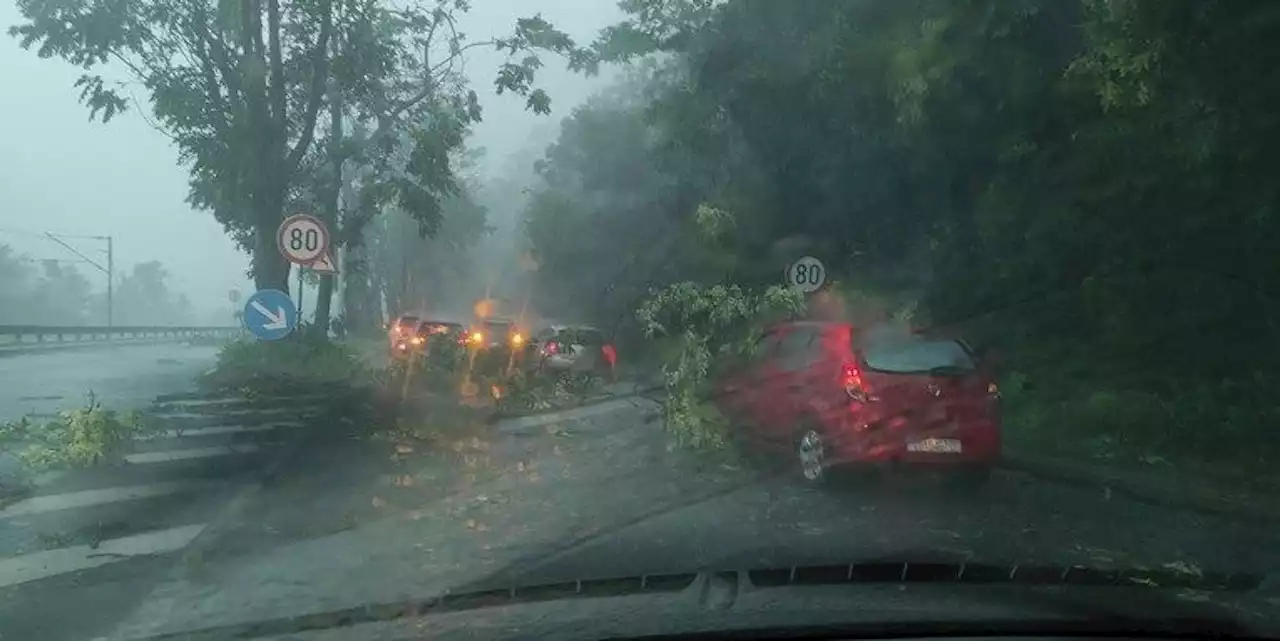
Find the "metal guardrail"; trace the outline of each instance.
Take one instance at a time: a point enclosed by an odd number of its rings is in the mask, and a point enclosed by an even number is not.
[[[172,327],[154,326],[51,326],[29,325],[0,325],[0,348],[13,347],[36,347],[58,345],[69,345],[121,341],[232,337],[238,335],[244,330],[240,327],[192,326],[176,326]]]

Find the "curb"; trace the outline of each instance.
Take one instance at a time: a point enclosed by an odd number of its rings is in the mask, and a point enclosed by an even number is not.
[[[1265,502],[1246,500],[1241,493],[1229,498],[1219,495],[1211,497],[1204,492],[1206,485],[1196,485],[1193,481],[1175,486],[1165,486],[1122,477],[1117,474],[1108,474],[1104,469],[1090,468],[1048,458],[1036,457],[1006,450],[1000,464],[1002,468],[1027,474],[1042,479],[1079,487],[1109,490],[1150,505],[1191,510],[1207,514],[1270,525],[1280,524],[1280,510],[1271,510],[1264,508]]]
[[[71,342],[61,344],[53,343],[44,345],[20,346],[8,345],[0,347],[0,359],[9,356],[17,357],[36,354],[53,353],[82,350],[103,349],[137,346],[181,345],[190,346],[215,346],[210,344],[192,345],[188,339],[149,339],[106,341],[85,341],[81,343]]]

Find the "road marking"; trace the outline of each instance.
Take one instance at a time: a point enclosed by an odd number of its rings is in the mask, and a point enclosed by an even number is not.
[[[160,530],[103,541],[95,548],[83,545],[38,552],[0,560],[0,587],[6,587],[63,574],[89,569],[139,556],[161,554],[177,551],[185,547],[204,530],[206,524],[197,524],[164,530]]]
[[[278,422],[255,426],[237,425],[226,425],[197,428],[173,429],[143,440],[153,440],[159,438],[170,438],[203,437],[218,435],[242,433],[256,433],[272,431],[278,429],[299,427],[303,424],[297,422]]]
[[[252,400],[241,397],[230,397],[207,399],[177,399],[162,401],[157,401],[157,406],[163,409],[196,408],[209,408],[227,405],[248,405],[254,403],[269,405],[273,403],[298,404],[304,404],[326,400],[325,395],[314,395],[284,396],[265,396]]]
[[[208,489],[225,485],[225,483],[217,481],[172,481],[145,485],[125,486],[90,490],[32,497],[15,503],[0,511],[0,519],[79,508]]]
[[[272,415],[290,413],[301,414],[303,409],[294,407],[286,407],[282,408],[257,408],[217,412],[219,416],[234,416],[241,417],[255,415]],[[167,420],[200,419],[210,418],[211,414],[195,412],[166,412],[153,415],[155,418]]]
[[[147,452],[131,454],[124,457],[126,462],[133,464],[142,464],[167,462],[251,453],[259,451],[259,447],[255,444],[248,443],[242,445],[209,447],[155,452]]]
[[[653,402],[645,400],[637,404],[638,399],[622,398],[602,403],[557,412],[513,419],[499,422],[499,428],[503,431],[512,431],[528,429],[569,420],[574,420],[640,407],[644,404],[653,404]]]

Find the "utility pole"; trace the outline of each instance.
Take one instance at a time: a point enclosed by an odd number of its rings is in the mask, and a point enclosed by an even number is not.
[[[45,232],[45,236],[63,247],[106,275],[107,279],[107,306],[106,315],[108,328],[113,327],[113,292],[114,270],[113,238],[110,236],[76,235],[56,234]],[[89,258],[62,239],[86,239],[102,241],[106,241],[106,251],[107,263],[105,267],[97,262]]]
[[[113,275],[114,271],[113,240],[111,236],[106,236],[107,250],[107,328],[113,328],[113,283],[114,279]]]

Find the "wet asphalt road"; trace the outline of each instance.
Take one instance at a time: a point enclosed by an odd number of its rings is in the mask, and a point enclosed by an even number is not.
[[[1280,567],[1280,545],[1272,528],[1141,503],[1002,471],[980,495],[960,496],[923,479],[818,492],[752,468],[729,469],[668,448],[653,417],[654,404],[634,399],[541,417],[509,420],[428,443],[386,443],[366,450],[349,444],[312,453],[228,527],[204,555],[210,566],[203,574],[176,572],[161,581],[115,631],[128,636],[317,612],[437,594],[442,591],[713,568],[777,567],[793,564],[947,560],[1108,567],[1168,567],[1249,573]]]
[[[748,466],[727,466],[668,447],[652,401],[628,397],[589,407],[486,424],[431,413],[417,418],[431,439],[369,438],[369,425],[328,432],[323,440],[295,432],[327,424],[324,415],[293,422],[294,427],[254,427],[281,417],[182,415],[192,429],[141,446],[140,454],[183,454],[225,447],[231,455],[192,460],[141,460],[139,465],[66,478],[44,490],[45,500],[65,502],[141,486],[158,493],[183,483],[183,491],[28,515],[0,515],[0,571],[28,573],[45,553],[69,570],[5,586],[0,633],[36,634],[51,641],[99,636],[121,638],[429,596],[440,591],[719,568],[733,569],[874,561],[970,561],[1113,567],[1176,567],[1231,572],[1275,571],[1280,565],[1280,536],[1274,528],[1137,502],[1098,490],[1061,485],[1014,472],[999,472],[983,492],[965,496],[926,478],[898,479],[890,483],[845,482],[827,492],[803,488],[795,480]],[[158,345],[0,357],[0,409],[6,416],[57,411],[92,388],[111,408],[141,407],[156,395],[190,389],[196,375],[213,364],[214,348]],[[166,533],[138,554],[123,554],[98,567],[56,558],[60,551],[148,532]],[[100,603],[67,616],[65,603]],[[260,472],[274,460],[284,463],[264,482]]]
[[[0,420],[12,420],[27,414],[48,414],[85,404],[89,392],[95,393],[106,407],[128,409],[146,406],[156,395],[187,390],[194,382],[195,376],[213,366],[217,351],[215,347],[167,343],[113,347],[90,347],[42,352],[0,353]]]

